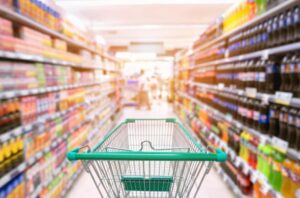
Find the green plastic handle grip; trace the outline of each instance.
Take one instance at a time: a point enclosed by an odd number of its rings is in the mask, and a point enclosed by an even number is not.
[[[70,161],[81,160],[131,160],[136,161],[140,160],[151,161],[214,161],[223,162],[227,160],[227,156],[226,153],[219,149],[215,149],[215,153],[204,153],[199,152],[199,153],[195,152],[191,153],[175,152],[147,152],[139,151],[117,152],[91,152],[79,153],[79,150],[83,147],[80,147],[68,152],[67,157]]]

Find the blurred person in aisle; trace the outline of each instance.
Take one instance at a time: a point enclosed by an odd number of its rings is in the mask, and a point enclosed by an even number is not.
[[[139,109],[144,105],[146,105],[149,111],[150,109],[151,111],[151,107],[149,99],[149,80],[145,74],[144,70],[141,70],[140,75],[138,79],[139,86],[138,87],[137,104],[137,108]]]
[[[150,88],[152,99],[153,100],[157,100],[158,98],[158,82],[156,77],[154,76],[152,76],[151,79],[150,84]]]

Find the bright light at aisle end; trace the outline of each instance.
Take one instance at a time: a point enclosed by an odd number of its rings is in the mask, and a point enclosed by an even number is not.
[[[184,5],[191,4],[199,5],[204,4],[231,4],[239,2],[239,0],[83,0],[85,1],[79,0],[61,0],[57,1],[57,3],[62,6],[97,6],[118,5],[135,5],[156,4],[170,4],[168,5],[175,4],[186,4]]]

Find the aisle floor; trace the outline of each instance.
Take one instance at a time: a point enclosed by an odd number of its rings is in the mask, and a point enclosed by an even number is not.
[[[221,178],[213,168],[212,170],[206,178],[200,190],[201,198],[231,198],[235,197],[231,190],[227,186],[221,179]],[[122,120],[126,118],[157,118],[176,117],[172,109],[171,105],[163,102],[156,102],[150,111],[144,110],[137,110],[134,108],[125,108],[124,110],[123,117],[120,119]],[[99,197],[96,189],[92,180],[89,175],[85,172],[83,172],[67,195],[67,198],[95,198]]]

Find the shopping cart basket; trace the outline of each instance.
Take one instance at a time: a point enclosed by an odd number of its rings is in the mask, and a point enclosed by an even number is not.
[[[174,119],[127,119],[115,128],[97,145],[92,149],[86,146],[72,150],[68,154],[68,160],[82,160],[85,169],[91,176],[100,194],[100,197],[119,197],[117,198],[134,197],[138,198],[147,197],[180,197],[184,198],[197,197],[201,185],[205,177],[211,169],[213,161],[221,162],[226,160],[227,156],[224,152],[218,149],[210,152],[195,141],[187,130],[179,123]]]

